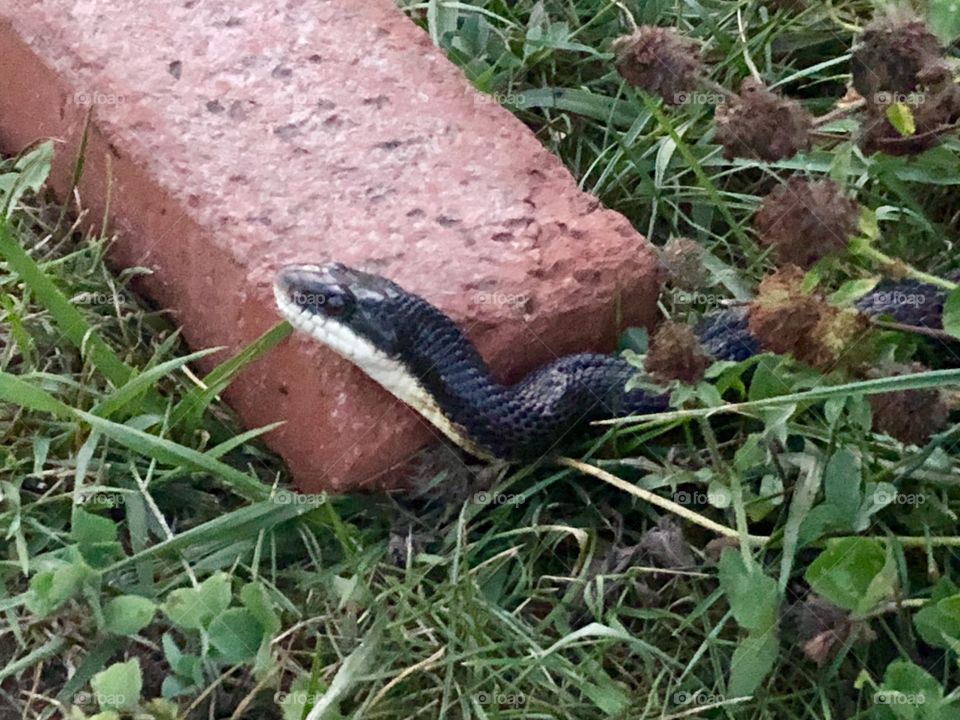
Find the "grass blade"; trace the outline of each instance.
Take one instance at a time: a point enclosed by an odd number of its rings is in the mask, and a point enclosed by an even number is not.
[[[31,290],[39,303],[48,310],[60,329],[71,343],[80,348],[98,370],[115,386],[119,387],[129,380],[133,372],[107,344],[33,259],[14,239],[7,221],[0,219],[0,255]]]

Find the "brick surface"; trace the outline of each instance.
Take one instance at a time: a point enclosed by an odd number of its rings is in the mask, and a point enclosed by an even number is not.
[[[119,235],[111,259],[119,266],[142,265],[154,270],[140,288],[159,305],[171,308],[193,347],[223,345],[233,352],[277,322],[269,285],[275,269],[286,263],[338,260],[386,275],[435,302],[462,324],[501,377],[510,380],[563,353],[612,347],[618,328],[653,320],[657,267],[649,247],[625,219],[578,190],[572,177],[518,120],[474,90],[425,35],[386,0],[190,0],[6,0],[0,11],[0,148],[14,152],[40,137],[57,137],[59,153],[52,181],[61,193],[67,186],[87,110],[94,121],[80,195],[99,218],[109,187],[111,220]],[[246,371],[225,395],[249,426],[287,420],[268,440],[287,460],[301,488],[337,490],[389,485],[400,475],[391,470],[436,435],[414,415],[355,369],[308,340],[294,337]]]

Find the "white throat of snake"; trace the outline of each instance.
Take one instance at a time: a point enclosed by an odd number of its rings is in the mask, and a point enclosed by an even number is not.
[[[496,460],[492,454],[475,444],[460,427],[444,414],[432,396],[402,362],[384,352],[367,339],[354,332],[347,326],[323,315],[312,313],[296,305],[276,283],[273,288],[277,306],[281,314],[295,329],[329,348],[358,367],[366,374],[400,400],[415,410],[456,444],[475,456],[488,460]]]

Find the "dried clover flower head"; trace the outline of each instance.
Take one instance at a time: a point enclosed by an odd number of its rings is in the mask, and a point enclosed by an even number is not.
[[[827,371],[841,367],[848,369],[858,366],[873,353],[873,345],[869,333],[871,326],[868,316],[852,308],[839,308],[824,304],[824,311],[813,331],[805,361],[816,368]]]
[[[674,105],[684,102],[688,93],[696,88],[702,74],[703,67],[698,44],[693,40],[682,35],[673,28],[650,26],[641,26],[630,35],[621,37],[614,41],[615,65],[627,82],[652,94],[660,95],[666,103]]]
[[[913,93],[907,98],[910,102],[904,103],[909,109],[913,118],[914,132],[905,136],[892,125],[887,115],[887,107],[882,105],[868,105],[860,126],[858,144],[866,155],[879,151],[889,155],[902,156],[919,154],[939,144],[944,131],[949,130],[960,118],[960,87],[950,81],[926,89],[921,93]]]
[[[764,198],[753,222],[762,244],[774,247],[778,260],[803,267],[809,267],[822,258],[846,248],[849,237],[856,231],[860,208],[857,202],[843,194],[839,186],[831,180],[810,181],[797,177],[791,177],[786,184],[776,188]]]
[[[887,434],[907,444],[924,445],[931,435],[944,429],[949,415],[949,408],[941,390],[936,389],[898,391],[869,396],[869,401],[873,411],[873,427],[875,431]],[[916,362],[908,364],[893,364],[880,370],[875,370],[868,374],[873,377],[891,377],[920,372],[928,369]]]
[[[869,329],[869,320],[856,310],[836,308],[828,304],[822,296],[805,292],[802,287],[804,274],[799,267],[788,265],[761,281],[757,296],[748,309],[748,327],[764,350],[790,355],[824,372],[857,364],[869,350],[871,344],[862,342]]]
[[[819,321],[822,312],[820,299],[803,291],[802,286],[804,273],[798,266],[788,265],[761,280],[755,300],[751,304],[748,316],[748,325],[751,332],[765,350],[782,354],[803,352],[803,345]]]
[[[944,53],[939,41],[922,20],[904,8],[895,8],[878,16],[865,29],[853,53],[851,60],[851,70],[854,87],[869,104],[888,104],[891,96],[907,95],[925,84],[925,80],[939,68],[945,68]]]
[[[667,321],[660,326],[651,339],[650,348],[645,361],[645,369],[654,379],[665,383],[676,379],[689,384],[695,383],[702,379],[705,371],[712,363],[712,359],[701,346],[693,329],[688,325]]]
[[[707,285],[710,279],[709,273],[703,264],[704,256],[704,251],[701,245],[691,239],[682,237],[672,237],[659,252],[659,257],[670,281],[675,287],[687,290],[694,290]]]
[[[773,161],[790,158],[802,150],[809,150],[811,142],[812,117],[797,101],[775,94],[752,78],[746,78],[741,85],[740,94],[718,106],[715,116],[716,139],[724,148],[724,156],[728,159],[740,157]]]

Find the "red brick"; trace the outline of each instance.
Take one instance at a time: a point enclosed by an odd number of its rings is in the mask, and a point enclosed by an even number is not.
[[[7,0],[0,13],[0,147],[12,152],[43,136],[57,137],[59,154],[51,183],[64,192],[88,107],[94,120],[80,196],[96,218],[104,209],[109,169],[112,221],[120,236],[110,259],[119,266],[144,265],[154,270],[141,287],[159,305],[171,308],[193,347],[223,345],[232,353],[278,321],[270,290],[271,275],[284,263],[338,260],[382,273],[430,299],[461,323],[502,378],[513,380],[537,365],[573,350],[611,349],[619,326],[651,322],[657,290],[656,263],[649,247],[625,219],[578,190],[569,173],[516,118],[474,90],[428,38],[386,0],[288,0],[211,0],[165,3],[130,0]],[[387,472],[435,436],[415,415],[349,365],[309,341],[297,337],[248,369],[226,395],[249,427],[287,420],[268,440],[286,458],[301,488],[339,490],[392,483],[397,473]]]

